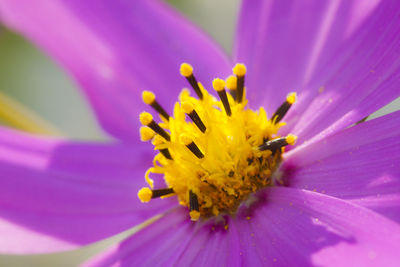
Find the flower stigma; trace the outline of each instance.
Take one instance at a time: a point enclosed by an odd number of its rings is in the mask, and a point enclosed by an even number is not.
[[[196,221],[200,218],[208,218],[222,214],[234,214],[239,206],[243,202],[253,193],[265,187],[275,185],[272,176],[279,165],[286,146],[295,144],[297,137],[290,134],[284,137],[278,136],[278,130],[286,124],[281,121],[289,109],[296,100],[296,93],[290,93],[286,99],[269,120],[263,106],[254,111],[247,107],[246,90],[244,85],[246,68],[244,64],[236,64],[233,69],[233,75],[224,80],[218,78],[214,79],[212,85],[218,96],[218,99],[210,94],[194,76],[192,66],[184,62],[180,68],[181,75],[185,77],[195,92],[197,97],[191,95],[188,89],[183,89],[179,96],[179,102],[175,103],[172,117],[161,106],[152,92],[146,91],[142,93],[143,101],[154,109],[159,115],[161,122],[156,122],[150,113],[144,112],[140,113],[140,120],[143,126],[140,130],[141,141],[151,141],[158,153],[154,158],[152,167],[147,170],[145,177],[148,186],[139,190],[138,197],[143,202],[148,202],[152,199],[160,197],[162,198],[176,195],[181,205],[188,207],[191,220]],[[151,174],[163,174],[167,188],[155,189]]]

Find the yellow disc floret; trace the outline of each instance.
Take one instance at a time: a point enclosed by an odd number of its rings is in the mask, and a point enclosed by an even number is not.
[[[284,123],[278,121],[283,118],[290,106],[296,99],[295,93],[289,94],[281,108],[275,113],[275,117],[269,119],[264,109],[252,110],[248,108],[244,84],[246,68],[243,64],[237,64],[233,69],[234,76],[229,77],[226,81],[219,79],[214,79],[212,85],[218,94],[219,98],[212,96],[201,84],[194,80],[193,69],[188,63],[182,63],[180,70],[181,74],[188,80],[197,96],[192,96],[188,90],[183,90],[179,97],[179,103],[175,104],[172,116],[164,120],[159,124],[155,123],[151,114],[144,112],[140,114],[140,120],[143,125],[148,126],[140,130],[141,140],[146,141],[151,139],[157,154],[154,158],[153,164],[144,175],[149,186],[141,189],[138,194],[139,198],[142,202],[147,202],[156,197],[168,197],[172,195],[176,195],[180,204],[188,208],[191,220],[196,221],[202,218],[207,218],[221,214],[234,214],[242,202],[247,200],[251,194],[265,187],[274,185],[273,175],[282,160],[283,147],[287,145],[293,145],[297,137],[293,135],[281,136],[277,133]],[[152,175],[163,175],[166,187],[162,189],[154,188],[153,179],[158,179]],[[154,94],[146,91],[143,95],[143,102],[149,103],[156,100]],[[232,97],[224,88],[235,90]]]

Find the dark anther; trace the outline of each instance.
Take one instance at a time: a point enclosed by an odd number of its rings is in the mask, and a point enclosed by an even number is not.
[[[263,144],[258,147],[260,151],[269,150],[270,150],[274,153],[279,149],[282,147],[287,146],[288,144],[286,140],[286,137],[281,137],[267,142]]]
[[[237,102],[240,103],[243,101],[244,84],[245,80],[245,76],[237,76]]]
[[[190,211],[195,210],[195,211],[199,211],[199,207],[197,195],[190,190],[189,193],[189,198],[190,204],[189,202],[190,210]]]
[[[150,104],[151,107],[167,120],[169,120],[169,115],[159,103],[155,100]]]
[[[159,150],[162,155],[164,155],[164,157],[170,160],[174,160],[173,159],[168,149],[166,147],[165,149],[161,149]]]
[[[193,111],[188,114],[188,115],[195,124],[200,130],[200,131],[204,133],[206,131],[206,127],[200,118],[198,114],[194,109]]]
[[[168,141],[170,141],[170,137],[168,133],[163,129],[153,120],[147,125],[147,126],[153,130],[155,132],[161,136]]]
[[[232,115],[229,103],[226,92],[225,88],[224,90],[218,91],[218,94],[221,100],[221,102],[222,102],[227,115],[230,116]]]
[[[166,188],[164,189],[158,189],[152,190],[152,199],[167,195],[175,193],[174,192],[172,188]]]
[[[187,145],[187,146],[192,153],[197,157],[200,159],[204,157],[203,153],[200,150],[197,145],[193,142],[192,142]]]
[[[276,111],[273,115],[271,119],[273,122],[277,123],[283,119],[283,118],[286,114],[292,105],[292,104],[288,103],[290,102],[285,101]]]
[[[203,95],[196,79],[192,73],[190,76],[186,77],[186,78],[198,96],[201,100],[203,99]]]

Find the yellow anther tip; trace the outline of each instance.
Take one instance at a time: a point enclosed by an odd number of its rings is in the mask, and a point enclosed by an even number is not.
[[[183,145],[188,145],[193,142],[192,138],[188,135],[184,133],[182,134],[181,134],[179,138],[180,138],[181,143],[185,144]]]
[[[293,145],[296,141],[297,140],[297,136],[290,134],[286,137],[286,141],[289,145]]]
[[[141,202],[146,203],[150,201],[152,197],[152,193],[151,189],[147,187],[143,187],[143,188],[139,190],[138,195],[138,196],[141,201]]]
[[[191,76],[193,72],[193,68],[190,64],[186,63],[182,63],[180,67],[180,73],[182,76],[187,77]]]
[[[147,112],[142,112],[140,115],[140,122],[144,125],[148,125],[152,122],[153,118],[151,114]]]
[[[193,211],[190,211],[189,215],[190,215],[192,221],[198,221],[200,217],[200,212],[195,210],[191,210]]]
[[[221,79],[217,78],[215,79],[214,79],[212,83],[213,87],[216,91],[220,91],[224,90],[225,86],[225,81]]]
[[[153,93],[149,91],[143,91],[142,94],[142,99],[144,103],[149,105],[153,103],[155,99],[155,97],[154,93]]]
[[[292,104],[296,102],[296,97],[297,97],[295,92],[288,94],[287,99],[286,97],[286,101],[290,104]]]
[[[147,141],[151,140],[154,136],[155,135],[153,131],[147,127],[141,127],[140,130],[140,135],[141,141]]]
[[[157,146],[164,143],[164,139],[160,136],[159,135],[155,135],[153,140],[152,143],[154,146]]]
[[[192,104],[188,102],[183,102],[182,101],[181,106],[184,112],[188,114],[192,112],[194,109]]]
[[[233,69],[232,69],[234,74],[240,77],[244,76],[246,73],[246,66],[243,64],[239,63],[235,65]]]
[[[232,75],[230,76],[226,79],[226,87],[231,90],[236,90],[237,86],[237,77]]]

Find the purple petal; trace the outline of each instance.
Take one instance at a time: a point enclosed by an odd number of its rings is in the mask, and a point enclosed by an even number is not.
[[[240,234],[242,266],[394,266],[399,263],[398,251],[400,247],[400,226],[385,218],[369,210],[338,199],[317,193],[289,188],[276,187],[265,190],[266,202],[253,211],[253,214],[240,214],[235,222]]]
[[[113,265],[124,266],[260,266],[272,264],[279,266],[392,266],[397,259],[400,237],[400,226],[369,210],[338,199],[317,193],[289,188],[272,188],[265,191],[266,201],[252,211],[243,210],[234,218],[226,218],[227,229],[221,224],[213,225],[212,221],[196,223],[189,222],[187,209],[181,208],[166,215],[120,244],[116,245],[103,254],[88,262],[85,266],[109,266]]]
[[[400,222],[400,115],[400,111],[360,124],[308,146],[300,147],[288,153],[282,167],[283,171],[288,173],[285,179],[289,186],[313,190],[337,197],[347,199],[374,210]]]
[[[194,223],[189,220],[187,208],[180,208],[175,211],[168,213],[163,217],[126,240],[120,244],[115,245],[109,250],[86,263],[85,266],[110,266],[114,264],[118,264],[122,266],[238,266],[239,248],[238,230],[231,228],[225,229],[223,224],[216,226],[212,222],[200,223]],[[227,218],[228,225],[235,226],[228,222],[232,219]]]
[[[176,259],[185,247],[191,238],[193,233],[195,224],[190,222],[187,210],[182,207],[168,213],[156,221],[123,242],[112,247],[104,253],[89,262],[84,266],[111,266],[117,263],[121,266],[163,266],[171,265]]]
[[[151,90],[157,93],[157,97],[167,110],[171,110],[180,90],[188,85],[184,78],[180,77],[179,67],[182,62],[189,62],[194,66],[196,77],[208,87],[212,78],[217,75],[227,75],[230,66],[224,54],[202,33],[162,2],[145,0],[128,1],[80,0],[67,1],[57,0],[52,1],[42,0],[33,2],[26,0],[0,0],[1,17],[6,24],[29,37],[57,59],[76,79],[89,98],[104,128],[110,133],[118,138],[132,140],[137,139],[138,114],[145,108],[141,101],[141,90]]]
[[[283,102],[287,93],[291,91],[299,91],[299,101],[292,109],[286,119],[290,130],[299,136],[300,143],[324,130],[331,132],[344,128],[364,118],[400,95],[398,88],[400,80],[400,24],[394,22],[399,20],[400,1],[323,1],[315,0],[306,2],[283,0],[276,1],[248,0],[243,2],[238,31],[236,58],[248,65],[247,83],[251,100],[261,99],[261,104],[266,106],[267,112],[272,113]]]
[[[142,204],[137,197],[137,191],[144,183],[145,167],[151,164],[150,156],[140,145],[114,144],[94,144],[75,143],[59,140],[53,140],[35,137],[0,128],[0,253],[44,253],[70,249],[102,239],[134,226],[177,203],[172,200],[154,201],[150,204]]]

